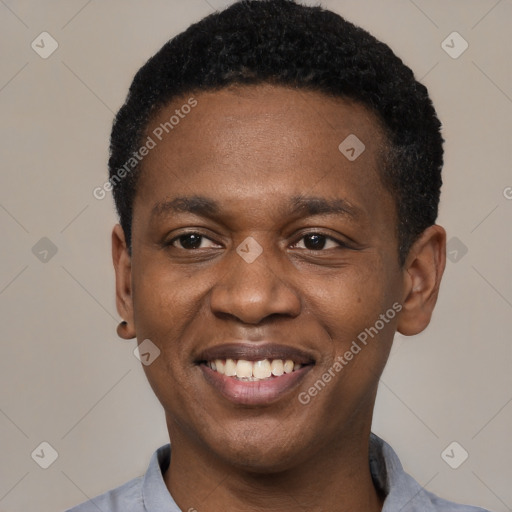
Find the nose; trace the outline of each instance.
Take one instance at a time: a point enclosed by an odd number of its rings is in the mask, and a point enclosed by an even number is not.
[[[273,258],[269,251],[265,251],[252,263],[245,262],[235,251],[226,262],[226,269],[212,288],[210,299],[211,308],[214,314],[221,315],[229,315],[246,324],[258,324],[268,317],[275,315],[294,317],[298,316],[301,310],[301,302],[298,293],[287,280],[286,274],[279,262],[277,254]]]

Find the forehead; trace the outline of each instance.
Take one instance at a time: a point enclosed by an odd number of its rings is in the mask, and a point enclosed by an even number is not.
[[[385,145],[385,139],[377,117],[363,105],[340,98],[333,98],[317,92],[265,84],[250,86],[232,86],[221,90],[191,93],[175,99],[155,114],[148,124],[145,136],[153,139],[156,145],[142,161],[142,174],[136,196],[136,203],[145,204],[171,195],[180,196],[211,192],[218,198],[254,198],[258,195],[275,193],[276,197],[308,195],[319,196],[333,195],[335,189],[347,195],[350,189],[353,202],[375,203],[376,188],[383,192],[380,177],[380,155]],[[198,103],[192,108],[183,108],[191,103],[191,98]]]
[[[156,137],[158,143],[171,143],[170,138],[181,140],[197,136],[197,130],[201,131],[201,137],[207,135],[210,140],[216,136],[217,148],[227,151],[243,138],[252,139],[252,143],[257,142],[257,136],[266,131],[280,129],[279,137],[274,139],[275,145],[304,148],[316,145],[318,152],[326,148],[337,150],[342,137],[357,133],[366,145],[376,147],[384,142],[385,138],[377,116],[361,103],[344,98],[335,98],[319,92],[267,84],[245,86],[233,85],[220,90],[191,93],[175,99],[165,107],[159,109],[148,123],[147,134]],[[198,105],[192,109],[187,106],[192,97]]]

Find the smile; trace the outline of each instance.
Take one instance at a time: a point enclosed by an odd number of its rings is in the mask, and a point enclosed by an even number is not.
[[[284,399],[296,390],[308,373],[315,365],[315,359],[311,354],[290,346],[279,345],[268,343],[234,343],[216,346],[204,351],[197,356],[196,362],[209,388],[217,395],[237,405],[254,406],[266,406]]]
[[[235,360],[233,359],[216,359],[205,364],[217,373],[243,381],[254,382],[262,380],[270,379],[294,372],[301,369],[304,366],[289,359],[284,360],[280,359],[266,359],[255,361],[250,361],[242,359]]]

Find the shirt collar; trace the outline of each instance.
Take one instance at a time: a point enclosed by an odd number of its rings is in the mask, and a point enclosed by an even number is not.
[[[371,432],[370,439],[370,448],[369,452],[370,468],[375,485],[382,490],[386,497],[383,506],[382,512],[435,512],[435,508],[428,493],[409,475],[405,472],[397,455],[390,445]]]
[[[158,512],[162,511],[171,512],[181,512],[168,490],[164,480],[163,475],[169,466],[171,450],[169,443],[159,448],[153,455],[150,461],[148,469],[144,477],[142,485],[142,497],[144,508],[147,512]]]
[[[371,432],[369,451],[369,461],[371,473],[374,483],[386,496],[383,507],[382,512],[435,512],[435,509],[427,492],[409,475],[404,471],[399,459],[391,446]],[[144,507],[147,512],[158,512],[162,510],[169,512],[180,512],[179,508],[168,491],[164,481],[163,476],[169,465],[171,452],[169,443],[161,447],[153,454],[147,471],[144,477],[142,487],[142,496]]]

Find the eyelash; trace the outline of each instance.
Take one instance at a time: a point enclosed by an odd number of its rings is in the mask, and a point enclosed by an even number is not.
[[[174,245],[179,239],[188,235],[195,235],[201,239],[201,240],[206,239],[216,244],[212,239],[205,235],[199,232],[186,232],[188,233],[183,233],[175,237],[164,245],[187,251],[195,251],[199,248],[191,249],[181,248]],[[323,233],[322,232],[312,232],[308,232],[302,235],[293,245],[297,244],[305,238],[309,236],[316,235],[325,238],[326,242],[331,241],[337,244],[338,248],[349,248],[348,244],[345,243],[333,237]],[[301,250],[307,250],[313,252],[323,252],[328,249],[323,248],[318,250],[305,248]]]

